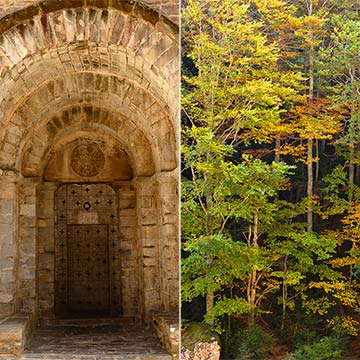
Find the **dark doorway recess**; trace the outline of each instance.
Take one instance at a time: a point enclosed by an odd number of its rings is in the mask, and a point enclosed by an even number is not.
[[[121,314],[120,249],[118,234],[119,225],[118,220],[118,198],[112,187],[106,184],[67,184],[60,187],[57,191],[55,197],[55,296],[56,318],[81,318],[115,316]]]

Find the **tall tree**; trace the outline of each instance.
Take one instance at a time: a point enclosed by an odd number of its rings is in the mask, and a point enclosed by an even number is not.
[[[183,110],[185,115],[184,150],[185,168],[189,168],[191,181],[203,182],[203,189],[209,184],[209,189],[197,196],[197,200],[206,216],[203,225],[203,233],[210,236],[225,230],[225,226],[215,218],[213,209],[217,201],[213,187],[215,181],[221,181],[225,174],[216,178],[212,172],[213,162],[217,162],[216,169],[222,168],[222,164],[230,161],[229,156],[234,156],[234,151],[251,142],[263,143],[272,141],[277,128],[282,124],[282,105],[297,94],[293,86],[301,78],[295,73],[288,72],[285,77],[279,70],[277,65],[279,52],[276,43],[271,41],[263,30],[266,24],[255,18],[253,4],[234,0],[212,0],[207,2],[190,0],[183,13],[185,46],[188,56],[193,63],[195,70],[191,76],[184,76]],[[258,234],[258,215],[254,213],[251,220],[251,234],[248,234],[250,242],[256,247]],[[256,283],[256,269],[249,283],[249,302],[253,302]],[[213,291],[209,290],[207,294],[207,312],[213,307]],[[209,141],[202,144],[200,138]],[[193,153],[198,157],[193,160]],[[204,165],[197,166],[198,162]],[[226,146],[230,147],[224,152]]]

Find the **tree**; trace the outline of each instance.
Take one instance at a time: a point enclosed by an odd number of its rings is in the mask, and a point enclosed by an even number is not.
[[[213,0],[206,2],[191,0],[183,13],[187,56],[191,59],[196,70],[189,76],[184,76],[183,106],[185,121],[183,141],[184,168],[189,170],[189,177],[192,187],[184,181],[185,193],[183,211],[184,224],[192,220],[186,220],[187,208],[197,214],[199,219],[196,223],[198,228],[197,235],[203,234],[211,238],[226,233],[226,225],[229,220],[241,218],[249,222],[246,236],[249,247],[258,248],[258,230],[261,213],[270,203],[268,194],[283,187],[287,167],[283,164],[269,166],[259,160],[249,158],[246,160],[249,176],[253,176],[262,167],[276,178],[273,168],[283,175],[282,181],[278,179],[272,184],[258,184],[266,199],[258,198],[258,204],[250,204],[249,189],[244,186],[235,189],[234,184],[237,180],[229,174],[240,175],[245,162],[236,165],[239,147],[247,145],[252,142],[261,143],[271,143],[281,123],[284,104],[296,97],[297,93],[294,86],[300,79],[296,73],[289,72],[285,75],[280,72],[277,65],[279,52],[276,43],[271,41],[261,30],[267,25],[253,16],[253,10],[249,3],[232,0],[223,1]],[[251,314],[250,318],[253,322],[258,272],[254,264],[249,276],[247,286],[247,299]],[[214,288],[209,284],[207,295],[207,314],[213,309]],[[251,216],[246,219],[240,215],[238,205]],[[188,238],[186,230],[183,237]],[[229,187],[225,188],[224,181]]]
[[[223,162],[209,171],[209,164],[197,163],[202,169],[205,165],[208,169],[206,182],[201,185],[196,181],[184,181],[183,220],[184,235],[187,239],[184,249],[190,253],[187,258],[183,260],[183,298],[188,301],[198,296],[210,292],[222,292],[228,287],[237,287],[244,296],[230,299],[226,296],[221,296],[214,307],[207,308],[207,319],[211,324],[217,317],[227,314],[238,315],[248,313],[249,317],[249,325],[254,324],[256,310],[265,296],[278,288],[278,284],[271,279],[272,268],[276,265],[280,256],[264,243],[260,243],[261,232],[274,221],[274,216],[277,210],[277,205],[270,201],[278,191],[287,187],[286,175],[290,167],[282,163],[266,164],[259,159],[255,160],[245,155],[242,163],[236,165],[229,162]],[[229,232],[225,230],[225,222],[235,221],[242,230],[243,236],[239,239],[233,238]],[[212,192],[211,207],[204,205],[201,198],[206,198],[206,194]],[[195,148],[193,153],[200,154]],[[195,215],[197,220],[193,221]]]

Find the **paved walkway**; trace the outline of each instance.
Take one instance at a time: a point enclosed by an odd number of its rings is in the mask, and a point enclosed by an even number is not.
[[[127,324],[122,326],[116,325],[108,325],[93,327],[84,327],[68,326],[45,328],[40,328],[35,331],[31,339],[27,344],[25,354],[19,359],[24,360],[36,359],[57,360],[171,360],[171,356],[161,347],[156,337],[152,335],[149,331],[140,325],[132,325]]]

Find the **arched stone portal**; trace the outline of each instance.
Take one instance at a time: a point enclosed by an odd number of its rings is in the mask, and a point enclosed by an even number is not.
[[[27,1],[15,0],[0,10],[0,137],[0,319],[21,313],[33,322],[51,324],[64,317],[125,316],[148,324],[159,323],[157,316],[178,313],[178,154],[179,73],[178,3],[171,0],[166,7],[157,1],[115,1],[63,0]],[[16,351],[24,347],[20,340]]]

